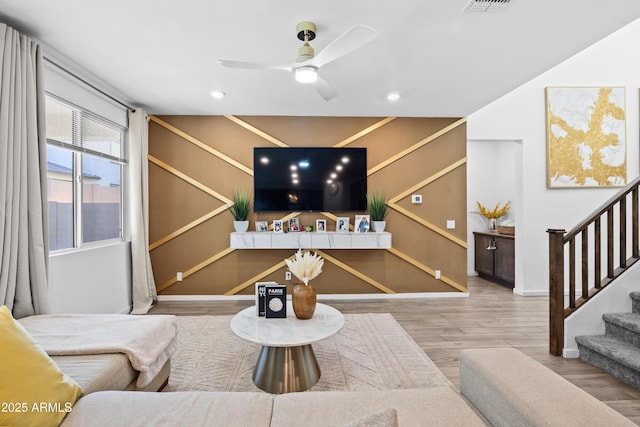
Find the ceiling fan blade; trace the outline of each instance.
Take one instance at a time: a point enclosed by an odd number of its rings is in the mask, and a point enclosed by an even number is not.
[[[318,76],[317,80],[313,83],[312,83],[315,88],[325,101],[329,101],[339,95],[338,91],[331,86],[324,80]]]
[[[358,25],[348,30],[332,42],[308,62],[316,67],[320,67],[339,58],[364,45],[376,38],[378,32],[372,28],[364,25]]]
[[[243,69],[271,69],[288,71],[292,71],[293,67],[292,65],[273,65],[256,63],[240,61],[230,60],[218,60],[217,62],[221,65],[228,68]]]

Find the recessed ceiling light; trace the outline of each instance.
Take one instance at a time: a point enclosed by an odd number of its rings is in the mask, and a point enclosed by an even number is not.
[[[220,91],[213,91],[212,90],[211,95],[214,99],[221,99],[225,97],[226,95],[224,92]]]
[[[387,94],[387,100],[392,102],[397,101],[400,99],[400,94],[397,92],[391,92]]]

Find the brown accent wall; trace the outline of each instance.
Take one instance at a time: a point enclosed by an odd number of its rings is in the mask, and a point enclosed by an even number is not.
[[[366,147],[369,172],[368,191],[382,190],[387,193],[391,209],[387,219],[387,230],[393,234],[392,250],[323,250],[326,259],[323,273],[312,282],[320,294],[373,293],[454,292],[467,290],[466,249],[466,120],[451,118],[292,117],[176,116],[152,116],[149,131],[150,240],[152,265],[159,294],[169,295],[215,295],[252,294],[255,280],[272,280],[283,283],[286,269],[283,260],[294,254],[293,250],[231,250],[229,233],[233,231],[232,217],[226,210],[235,189],[253,190],[253,148],[279,145],[327,147],[335,146]],[[354,216],[355,212],[336,215],[317,213],[255,214],[250,215],[250,230],[254,229],[256,219],[270,221],[297,214],[302,225],[315,224],[315,219],[326,218],[329,231],[335,229],[334,216]],[[423,194],[423,204],[411,204],[411,194]],[[446,220],[456,220],[456,228],[452,230],[446,228]],[[177,271],[183,272],[184,281],[176,282]],[[441,270],[441,281],[434,278],[435,270]]]

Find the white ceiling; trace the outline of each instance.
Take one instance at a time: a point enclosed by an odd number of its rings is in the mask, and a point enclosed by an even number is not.
[[[45,44],[45,55],[64,65],[71,63],[78,74],[90,73],[122,100],[155,114],[220,115],[391,116],[459,117],[468,115],[618,29],[640,17],[640,0],[513,0],[505,13],[462,13],[469,0],[348,0],[293,1],[289,0],[180,0],[120,0],[98,1],[74,0],[0,0],[0,20]],[[294,62],[301,42],[296,38],[296,23],[312,20],[317,26],[317,37],[311,44],[317,52],[354,25],[365,24],[380,32],[374,41],[321,69],[320,75],[341,93],[339,97],[326,103],[312,87],[295,82],[292,75],[278,70],[233,70],[218,65],[217,58],[277,64]],[[384,99],[389,91],[398,91],[403,97],[393,104]],[[211,90],[222,90],[228,95],[220,101],[210,97]]]

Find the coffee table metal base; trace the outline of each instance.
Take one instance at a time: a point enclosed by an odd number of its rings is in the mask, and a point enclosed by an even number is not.
[[[277,347],[263,346],[259,355],[253,375],[253,382],[259,388],[267,392],[275,394],[304,391],[316,384],[320,377],[320,369],[311,345],[307,345],[288,347]]]

